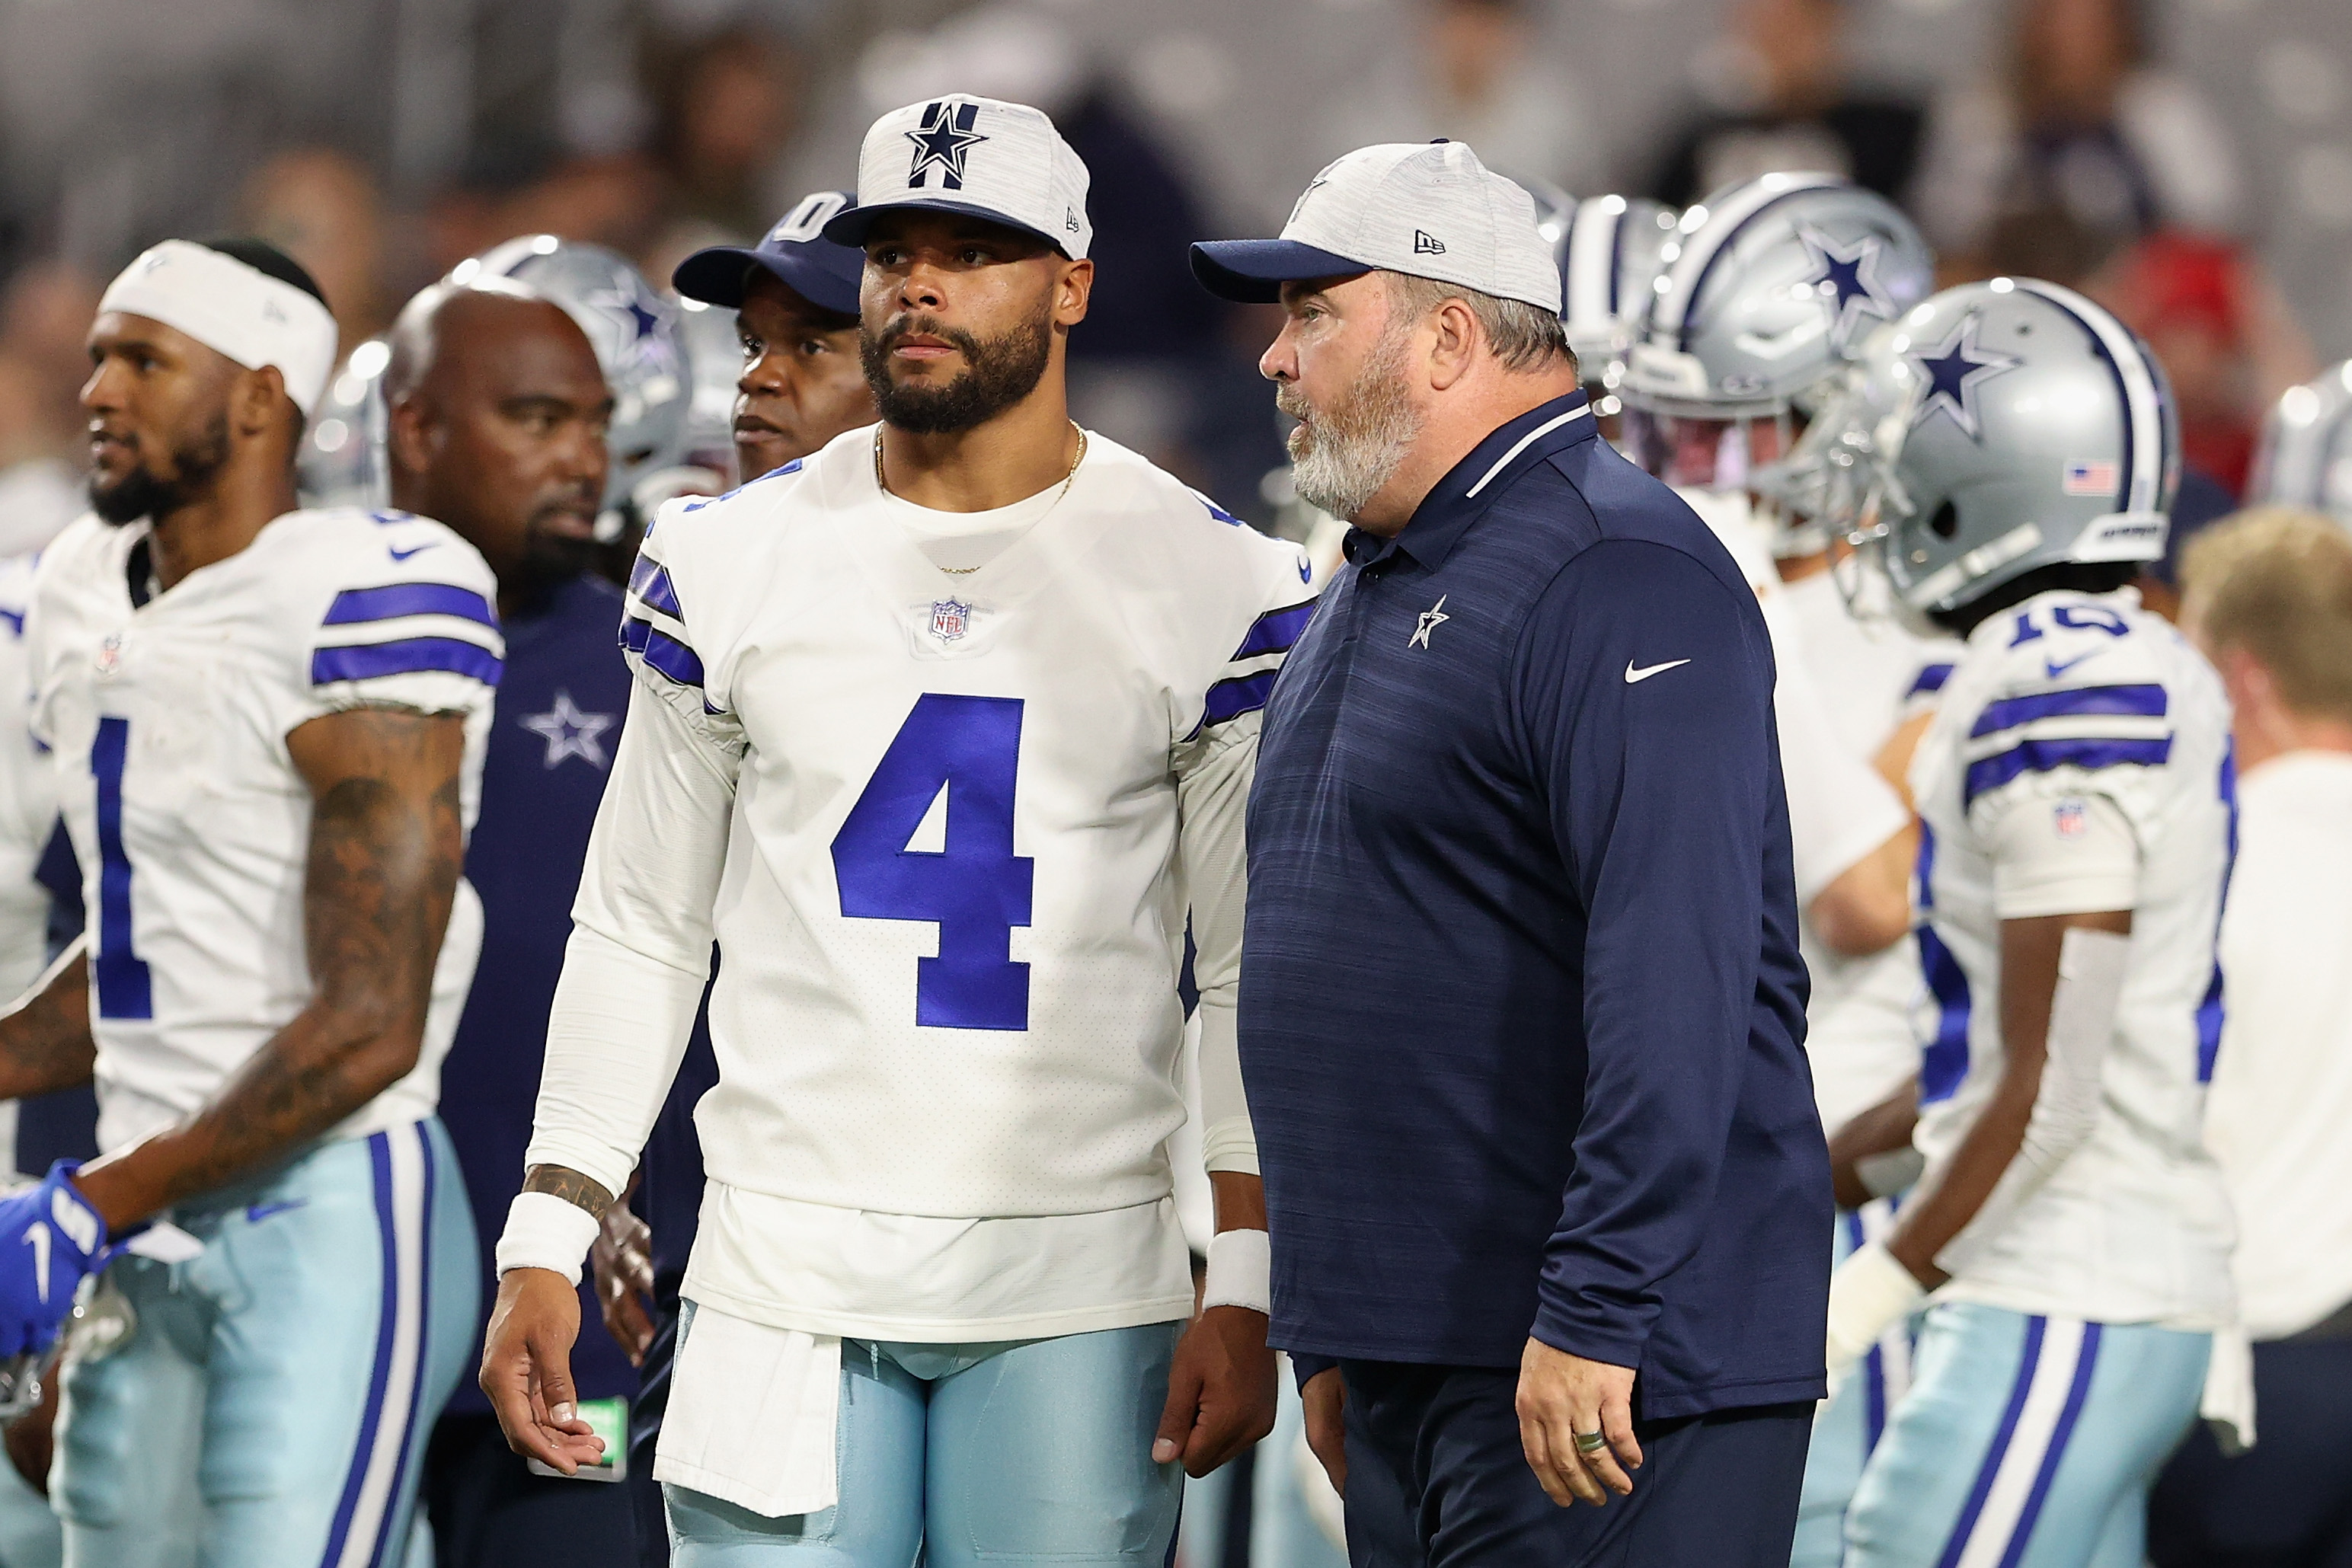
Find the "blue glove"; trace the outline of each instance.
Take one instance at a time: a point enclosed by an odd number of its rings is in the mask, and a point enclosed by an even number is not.
[[[39,1186],[0,1198],[0,1359],[48,1349],[70,1311],[80,1281],[110,1260],[106,1224],[70,1181],[79,1162],[60,1159]]]

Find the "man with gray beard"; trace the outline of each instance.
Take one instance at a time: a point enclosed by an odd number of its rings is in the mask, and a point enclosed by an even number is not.
[[[1342,1491],[1357,1568],[1467,1568],[1468,1564],[1785,1565],[1815,1399],[1822,1397],[1830,1179],[1801,1046],[1805,987],[1772,707],[1773,658],[1757,601],[1728,555],[1687,506],[1599,441],[1558,320],[1559,282],[1526,192],[1486,171],[1465,145],[1362,148],[1318,174],[1278,239],[1196,245],[1195,276],[1226,298],[1281,303],[1288,319],[1260,366],[1294,417],[1297,492],[1354,524],[1342,566],[1271,691],[1252,800],[1240,1053],[1261,1155],[1272,1242],[1272,1343],[1290,1349],[1304,1381],[1310,1442]]]

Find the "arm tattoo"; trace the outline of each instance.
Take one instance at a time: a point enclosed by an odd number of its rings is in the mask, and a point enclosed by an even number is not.
[[[77,938],[8,1013],[0,1017],[0,1098],[16,1098],[74,1086],[90,1081],[96,1051],[89,1028],[89,988],[85,938]]]
[[[216,1187],[249,1170],[289,1155],[352,1115],[413,1068],[419,1050],[434,970],[462,867],[463,839],[457,769],[463,742],[460,720],[363,708],[315,722],[336,727],[313,739],[298,730],[289,745],[315,790],[303,910],[312,1000],[229,1080],[207,1109],[144,1146],[140,1195],[152,1208]]]
[[[615,1202],[614,1196],[599,1183],[579,1172],[557,1166],[540,1165],[531,1166],[525,1178],[521,1191],[550,1194],[571,1203],[600,1219]]]

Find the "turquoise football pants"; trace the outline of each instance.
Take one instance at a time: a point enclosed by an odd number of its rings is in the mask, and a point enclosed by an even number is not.
[[[919,1547],[926,1568],[1163,1568],[1177,1525],[1182,1479],[1179,1465],[1153,1465],[1149,1452],[1165,1400],[1172,1351],[1184,1324],[1173,1322],[1000,1344],[844,1343],[837,1439],[838,1503],[820,1512],[773,1520],[682,1486],[664,1485],[675,1568],[909,1568]],[[691,1332],[694,1305],[684,1304],[680,1344]]]
[[[51,1494],[63,1520],[68,1568],[397,1568],[405,1559],[424,1448],[435,1418],[466,1369],[478,1303],[477,1241],[453,1152],[437,1118],[370,1136],[330,1142],[274,1174],[179,1207],[173,1221],[205,1245],[202,1255],[176,1265],[125,1256],[107,1270],[137,1317],[130,1340],[103,1359],[68,1360]]]

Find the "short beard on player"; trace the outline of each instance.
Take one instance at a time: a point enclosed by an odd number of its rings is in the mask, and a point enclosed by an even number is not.
[[[1276,399],[1279,411],[1301,422],[1288,436],[1295,489],[1300,498],[1340,519],[1352,521],[1393,475],[1423,431],[1423,419],[1406,396],[1402,374],[1408,331],[1388,330],[1348,389],[1330,407],[1318,413],[1294,382],[1278,388]]]
[[[110,486],[103,486],[94,474],[88,489],[93,511],[109,525],[122,526],[177,510],[206,494],[229,456],[229,434],[225,413],[216,414],[203,434],[173,453],[174,478],[160,479],[142,462]]]
[[[948,434],[977,427],[1018,403],[1036,387],[1048,366],[1052,339],[1051,303],[1033,319],[987,341],[925,317],[905,317],[892,323],[878,337],[860,329],[860,362],[883,422],[915,434]],[[968,368],[943,386],[901,385],[889,375],[889,354],[901,340],[917,332],[935,336],[955,346]]]

